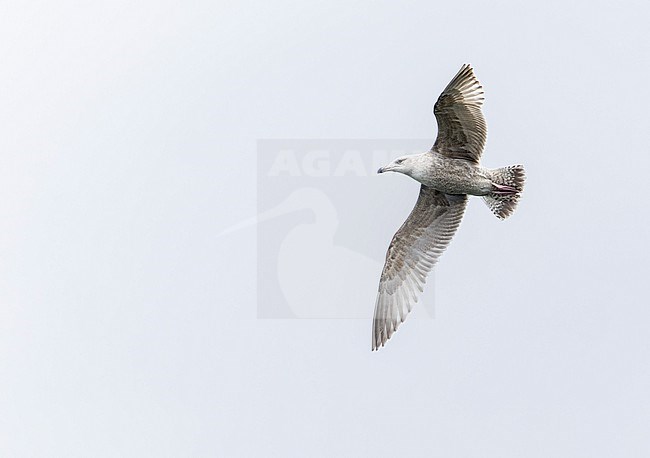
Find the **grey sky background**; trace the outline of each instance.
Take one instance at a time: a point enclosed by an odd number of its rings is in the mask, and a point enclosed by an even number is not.
[[[33,2],[3,2],[0,10],[0,455],[9,457],[230,456],[646,457],[650,454],[650,395],[647,200],[650,51],[647,2],[308,2]],[[485,113],[489,130],[484,166],[525,163],[528,179],[521,205],[510,220],[500,223],[477,198],[471,202],[458,233],[435,273],[435,320],[409,319],[381,352],[370,353],[370,325],[376,284],[368,292],[368,319],[257,319],[257,228],[250,227],[220,238],[220,231],[257,213],[257,138],[382,139],[435,139],[432,107],[437,96],[463,62],[471,62],[486,91]],[[338,241],[381,259],[391,237],[415,203],[417,183],[392,175],[359,179],[359,195],[339,210]]]

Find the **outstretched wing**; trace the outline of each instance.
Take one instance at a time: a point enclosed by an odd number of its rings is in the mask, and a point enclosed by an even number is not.
[[[485,144],[487,133],[487,127],[481,109],[484,99],[484,92],[470,65],[464,64],[439,97],[434,106],[434,113],[436,117],[438,126],[438,135],[432,149],[437,152],[447,157],[466,160],[474,163],[478,163]]]
[[[373,321],[372,349],[375,350],[384,345],[404,320],[423,290],[427,275],[450,242],[460,223],[467,203],[467,195],[447,195],[422,184],[416,205],[406,220],[394,236],[389,247],[380,280]]]

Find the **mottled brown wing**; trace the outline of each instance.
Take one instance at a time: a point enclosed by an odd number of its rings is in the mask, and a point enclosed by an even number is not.
[[[460,223],[467,203],[467,195],[448,195],[426,186],[422,185],[416,205],[406,220],[394,236],[389,247],[380,280],[373,321],[372,349],[375,350],[384,345],[404,320],[423,290],[427,275],[450,242]]]
[[[478,163],[485,144],[487,133],[487,127],[481,109],[484,99],[484,92],[470,65],[464,64],[439,97],[434,106],[434,113],[436,117],[438,126],[438,135],[432,149],[437,152],[447,157],[466,160],[474,163]]]

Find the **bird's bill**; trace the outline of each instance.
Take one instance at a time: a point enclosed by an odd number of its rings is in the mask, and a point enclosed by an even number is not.
[[[392,171],[398,172],[402,172],[403,174],[403,166],[400,164],[406,159],[405,157],[401,157],[378,169],[377,173],[382,173]]]

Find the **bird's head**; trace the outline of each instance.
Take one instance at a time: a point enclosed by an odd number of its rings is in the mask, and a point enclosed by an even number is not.
[[[405,156],[399,157],[388,164],[378,169],[377,173],[392,172],[396,172],[405,174],[411,176],[418,160],[420,155],[411,155],[409,156]]]

